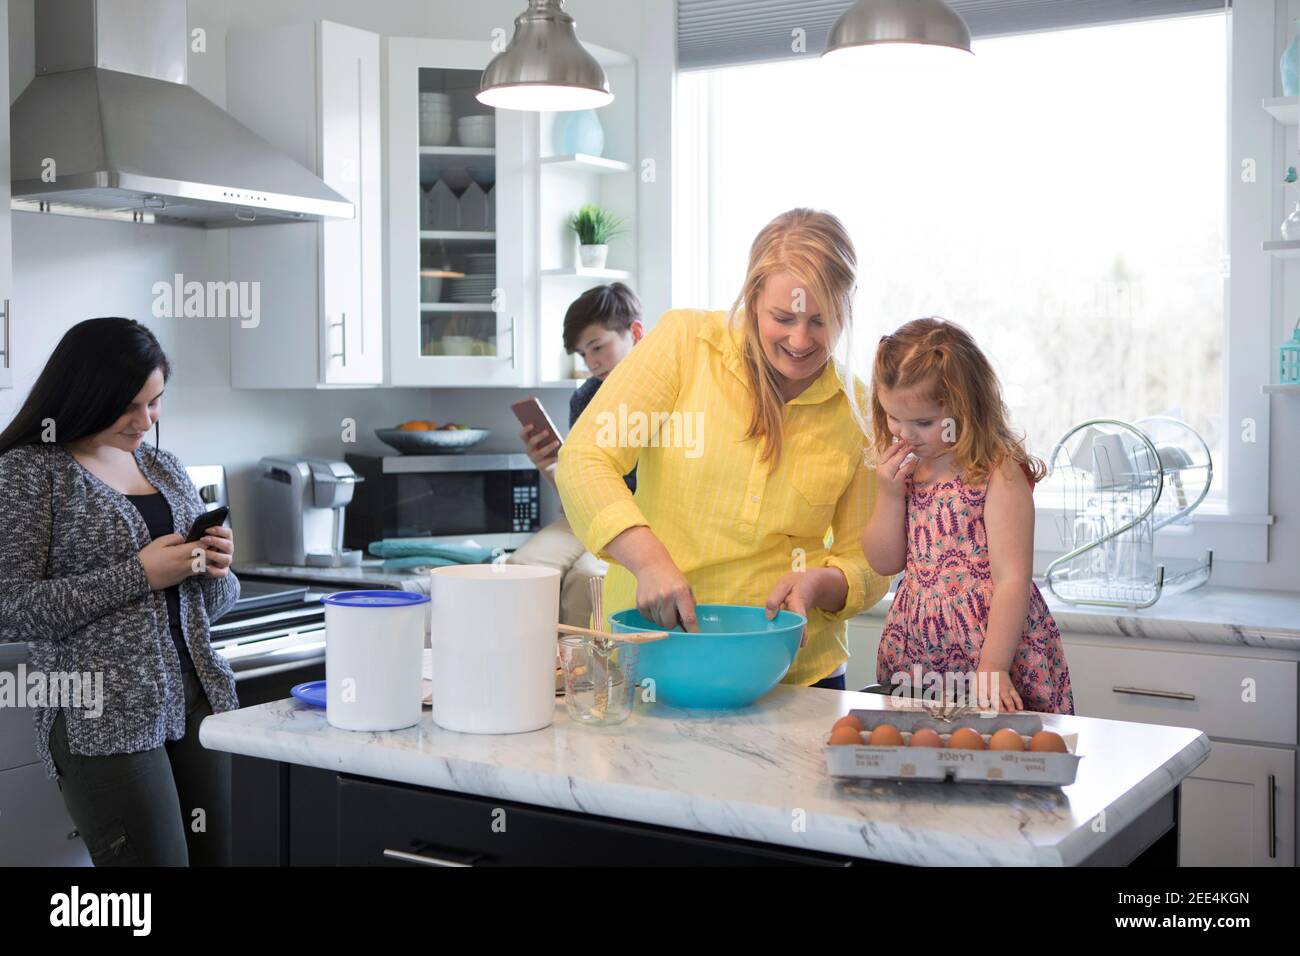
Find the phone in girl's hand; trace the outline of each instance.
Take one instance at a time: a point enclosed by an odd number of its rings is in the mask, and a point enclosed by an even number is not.
[[[217,508],[199,515],[194,521],[186,539],[186,543],[198,542],[209,529],[224,524],[229,514],[229,507],[221,506]]]

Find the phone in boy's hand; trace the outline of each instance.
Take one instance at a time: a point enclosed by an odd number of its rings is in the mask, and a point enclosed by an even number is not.
[[[558,431],[538,398],[532,397],[522,401],[513,403],[511,407],[521,425],[532,426],[533,431],[529,438],[533,438],[542,433],[548,433],[548,441],[542,444],[563,443]]]

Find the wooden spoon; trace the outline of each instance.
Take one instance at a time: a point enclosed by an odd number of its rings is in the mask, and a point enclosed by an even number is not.
[[[668,638],[668,632],[660,631],[629,633],[618,633],[595,629],[563,624],[557,624],[557,632],[565,634],[603,638],[615,642],[636,644],[647,643]]]

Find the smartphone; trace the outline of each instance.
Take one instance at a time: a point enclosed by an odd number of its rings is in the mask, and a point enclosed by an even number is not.
[[[553,422],[538,398],[533,397],[512,404],[511,408],[522,425],[531,425],[533,429],[533,437],[542,432],[549,432],[549,443],[562,443],[562,440]]]
[[[197,517],[193,522],[185,543],[193,543],[199,541],[210,528],[224,524],[229,514],[229,507],[221,506]]]

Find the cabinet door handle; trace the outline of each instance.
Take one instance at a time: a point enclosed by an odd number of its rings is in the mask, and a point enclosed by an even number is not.
[[[510,320],[510,331],[511,353],[510,359],[511,363],[511,370],[517,370],[517,346],[516,321],[513,315]]]
[[[1276,778],[1274,774],[1268,774],[1268,836],[1269,848],[1268,855],[1270,859],[1276,859],[1277,830],[1276,825]]]
[[[383,856],[388,859],[392,859],[424,866],[462,868],[469,868],[475,866],[472,861],[463,862],[441,857],[386,848],[383,852]]]
[[[0,361],[0,368],[11,368],[10,353],[10,299],[3,299],[3,332],[1,338],[4,347],[0,349],[0,357],[2,357],[2,361]]]
[[[331,329],[336,326],[340,329],[341,339],[341,351],[337,352],[332,352],[327,355],[329,359],[338,358],[342,360],[342,365],[346,366],[347,362],[346,350],[346,314],[341,312],[341,320],[337,323],[329,323],[328,328]]]
[[[1195,695],[1187,692],[1171,691],[1121,686],[1113,686],[1111,690],[1115,693],[1179,700],[1192,701],[1196,699]]]

